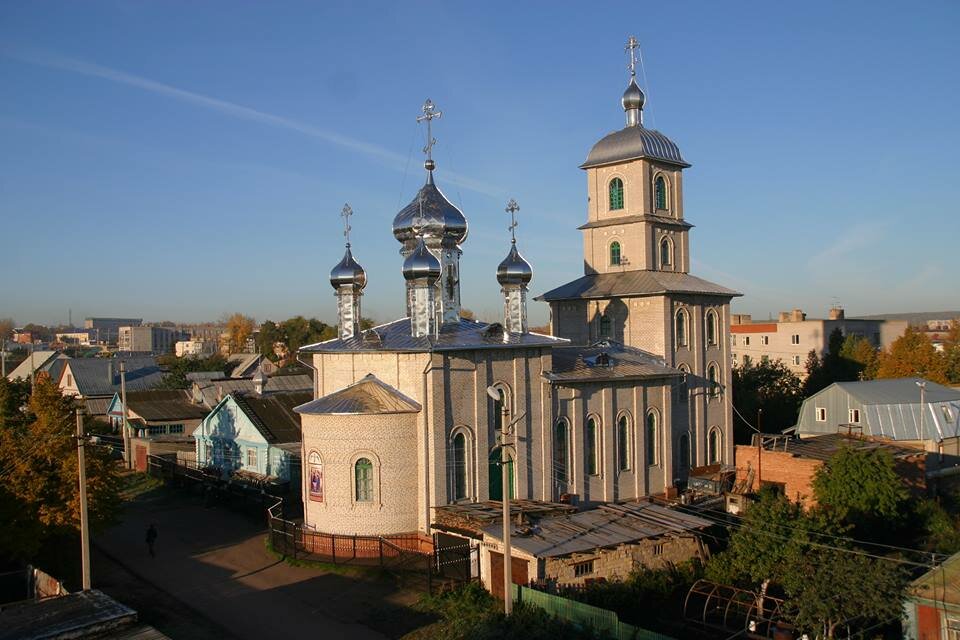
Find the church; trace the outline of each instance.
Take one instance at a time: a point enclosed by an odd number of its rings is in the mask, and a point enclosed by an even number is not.
[[[644,94],[635,80],[635,40],[630,39],[630,78],[622,99],[626,126],[598,140],[581,166],[587,177],[588,206],[582,231],[584,276],[537,296],[550,306],[550,336],[529,331],[526,305],[534,270],[520,252],[513,222],[510,246],[495,275],[503,295],[503,320],[488,324],[462,317],[459,271],[468,234],[468,219],[436,186],[443,176],[432,156],[432,121],[442,113],[428,100],[418,120],[427,124],[425,182],[409,204],[394,216],[392,231],[400,247],[407,316],[366,330],[360,329],[361,301],[368,276],[351,251],[348,207],[344,208],[346,251],[330,275],[338,310],[339,337],[300,349],[315,371],[314,400],[298,407],[302,425],[302,490],[305,526],[321,532],[350,535],[430,535],[437,507],[502,500],[501,443],[508,443],[510,498],[590,506],[676,492],[693,466],[733,462],[729,301],[740,293],[690,275],[690,229],[683,208],[683,171],[690,166],[673,140],[643,124]],[[513,216],[518,208],[512,200],[506,211]]]

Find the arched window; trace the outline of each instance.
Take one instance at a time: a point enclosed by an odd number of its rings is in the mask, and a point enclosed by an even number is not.
[[[568,469],[568,421],[564,418],[560,418],[555,425],[554,440],[554,475],[557,482],[565,483],[569,480]]]
[[[659,448],[659,439],[658,416],[656,412],[652,410],[646,415],[646,456],[648,465],[655,465],[659,463],[659,458],[658,454]]]
[[[311,501],[324,502],[324,486],[323,467],[322,460],[318,452],[312,450],[308,456],[309,498]]]
[[[453,500],[462,500],[467,498],[467,466],[466,455],[467,451],[466,442],[466,436],[461,432],[454,434],[451,449],[451,459],[452,480],[451,484]]]
[[[593,417],[588,417],[586,425],[586,473],[589,475],[597,475],[599,468],[599,457],[598,428],[596,419]]]
[[[678,439],[678,465],[680,469],[685,470],[689,469],[690,463],[690,437],[686,434],[681,434]]]
[[[609,184],[609,210],[619,210],[624,208],[624,188],[622,180],[619,178],[613,178]]]
[[[373,491],[373,466],[371,461],[367,458],[361,458],[356,461],[354,466],[355,478],[355,502],[372,502],[374,498]]]
[[[709,393],[711,397],[719,397],[721,392],[721,388],[719,379],[718,368],[715,363],[710,363],[707,368],[707,377],[709,388]]]
[[[621,244],[617,241],[615,241],[610,244],[609,250],[610,264],[612,266],[616,266],[621,264]]]
[[[678,400],[681,402],[687,402],[689,398],[689,382],[688,377],[690,372],[686,364],[681,364],[679,369],[682,373],[678,386]]]
[[[660,261],[661,269],[672,266],[672,247],[671,242],[668,237],[663,237],[660,242]]]
[[[627,414],[623,414],[618,418],[617,429],[618,465],[619,470],[623,471],[630,469],[630,459],[629,420]]]
[[[666,182],[663,176],[657,176],[655,180],[655,203],[656,209],[664,210],[667,209],[667,193]]]
[[[612,321],[609,315],[605,314],[600,317],[599,326],[599,337],[604,338],[608,338],[612,336]]]
[[[687,346],[687,314],[682,308],[676,312],[675,321],[675,338],[677,347],[683,347]]]
[[[707,454],[708,464],[716,464],[721,462],[722,458],[722,435],[720,429],[717,427],[713,427],[710,431],[708,437],[708,449]]]
[[[718,343],[718,320],[716,312],[712,309],[707,311],[705,324],[706,324],[705,334],[708,346],[716,346]]]

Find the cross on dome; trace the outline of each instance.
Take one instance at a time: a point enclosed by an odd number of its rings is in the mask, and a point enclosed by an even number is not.
[[[342,209],[340,215],[343,219],[344,223],[344,229],[343,234],[346,240],[346,246],[350,248],[350,232],[352,228],[349,222],[349,218],[354,214],[349,204],[345,204]]]
[[[515,230],[518,225],[516,218],[516,213],[521,209],[515,200],[512,197],[507,204],[505,211],[511,214],[511,223],[508,228],[511,233],[512,243],[516,244]]]
[[[631,73],[631,77],[635,77],[635,69],[637,60],[636,51],[640,45],[638,40],[632,34],[628,39],[625,49],[629,56],[629,60],[628,67]]]
[[[432,135],[432,120],[442,118],[442,111],[437,110],[435,105],[428,97],[422,108],[423,115],[417,117],[417,123],[426,121],[427,125],[427,131],[426,144],[423,151],[427,157],[424,164],[425,168],[431,172],[435,167],[435,163],[432,158],[432,149],[437,141]]]

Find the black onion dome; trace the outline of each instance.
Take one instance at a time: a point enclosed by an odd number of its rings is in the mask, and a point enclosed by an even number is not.
[[[335,290],[345,285],[352,285],[362,289],[366,286],[366,275],[364,270],[353,257],[350,248],[348,244],[343,259],[331,270],[330,277],[330,282]]]
[[[421,207],[420,203],[422,197],[423,223],[423,233],[425,237],[450,239],[458,245],[463,243],[468,234],[468,225],[464,214],[447,199],[434,183],[431,171],[427,181],[410,203],[397,214],[393,222],[393,232],[398,241],[407,242],[418,237],[415,228],[419,221]]]
[[[624,93],[622,99],[622,105],[624,110],[637,109],[642,109],[645,103],[645,96],[644,94],[637,84],[634,78],[631,78],[627,88]]]
[[[424,278],[428,279],[430,284],[434,284],[440,277],[442,272],[441,263],[428,249],[423,239],[424,238],[420,238],[416,247],[404,261],[402,271],[404,278],[409,281]]]
[[[531,281],[533,274],[531,265],[521,256],[515,244],[513,244],[508,255],[499,265],[497,269],[497,280],[501,285],[516,284],[527,284]]]

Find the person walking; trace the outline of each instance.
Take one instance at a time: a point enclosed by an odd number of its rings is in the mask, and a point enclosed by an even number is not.
[[[158,532],[156,527],[154,523],[151,523],[147,530],[146,535],[146,542],[150,556],[155,558],[155,544],[158,536]]]

